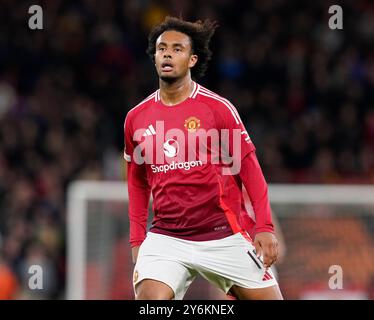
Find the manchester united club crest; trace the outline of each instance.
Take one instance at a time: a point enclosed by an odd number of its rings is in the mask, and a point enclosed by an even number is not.
[[[197,130],[200,126],[200,120],[198,118],[194,117],[189,117],[189,118],[185,120],[184,127],[190,132],[196,132]]]

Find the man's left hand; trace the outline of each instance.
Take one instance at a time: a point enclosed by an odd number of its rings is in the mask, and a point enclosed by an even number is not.
[[[258,257],[263,256],[263,263],[265,268],[270,268],[271,265],[277,260],[278,254],[278,242],[274,234],[270,232],[261,232],[256,234],[254,241],[254,245],[256,250],[256,254]]]

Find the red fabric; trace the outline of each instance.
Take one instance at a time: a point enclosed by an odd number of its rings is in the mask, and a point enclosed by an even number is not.
[[[129,183],[128,187],[129,197],[130,226],[130,241],[132,246],[136,246],[140,245],[143,241],[145,237],[148,214],[148,206],[150,198],[150,188],[147,182],[145,171],[145,166],[140,166],[134,163],[129,162],[128,165],[128,179]]]
[[[150,192],[152,192],[154,217],[150,231],[188,240],[203,241],[223,238],[241,230],[241,220],[246,213],[242,192],[242,183],[249,188],[250,198],[254,201],[258,223],[257,231],[271,229],[268,213],[267,196],[264,189],[262,172],[253,160],[252,156],[245,160],[250,154],[254,154],[255,148],[236,110],[229,101],[196,84],[196,89],[192,95],[184,101],[174,106],[166,106],[161,102],[157,91],[131,110],[127,115],[125,122],[125,159],[129,161],[128,172],[130,235],[131,246],[139,245],[145,239]],[[247,166],[230,175],[223,174],[230,165],[221,162],[223,155],[209,139],[202,149],[199,143],[191,144],[192,139],[196,138],[195,128],[204,130],[217,129],[220,133],[224,128],[229,134],[228,145],[221,140],[227,153],[240,163],[244,159],[242,165]],[[139,164],[140,154],[146,159],[146,163]],[[239,134],[238,139],[234,140],[234,132]],[[194,159],[188,158],[187,155],[194,155]],[[240,155],[236,153],[238,149],[242,150]],[[218,154],[220,161],[215,163]],[[195,160],[193,167],[191,160]],[[261,184],[257,188],[256,183]]]
[[[249,197],[256,217],[256,221],[253,221],[249,215],[244,213],[241,217],[241,223],[243,228],[249,233],[252,238],[254,238],[255,234],[259,232],[274,232],[274,227],[272,222],[271,211],[268,195],[268,188],[255,152],[252,152],[242,160],[240,177],[245,187]]]

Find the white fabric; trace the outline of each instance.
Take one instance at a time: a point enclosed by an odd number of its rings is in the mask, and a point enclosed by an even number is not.
[[[175,300],[182,300],[189,286],[195,278],[199,274],[226,292],[234,285],[246,288],[262,288],[274,286],[277,282],[272,271],[268,269],[271,279],[264,279],[265,271],[261,261],[255,255],[253,245],[239,233],[219,240],[201,241],[190,241],[159,234],[148,232],[147,236],[140,247],[137,262],[134,269],[134,291],[136,285],[144,279],[151,279],[160,281],[168,285],[174,292]]]

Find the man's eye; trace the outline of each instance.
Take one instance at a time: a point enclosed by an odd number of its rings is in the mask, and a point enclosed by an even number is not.
[[[160,47],[162,48],[157,49],[160,51],[164,51],[166,49],[164,48]]]
[[[180,50],[182,49],[178,48],[173,49],[177,52],[182,51]]]

